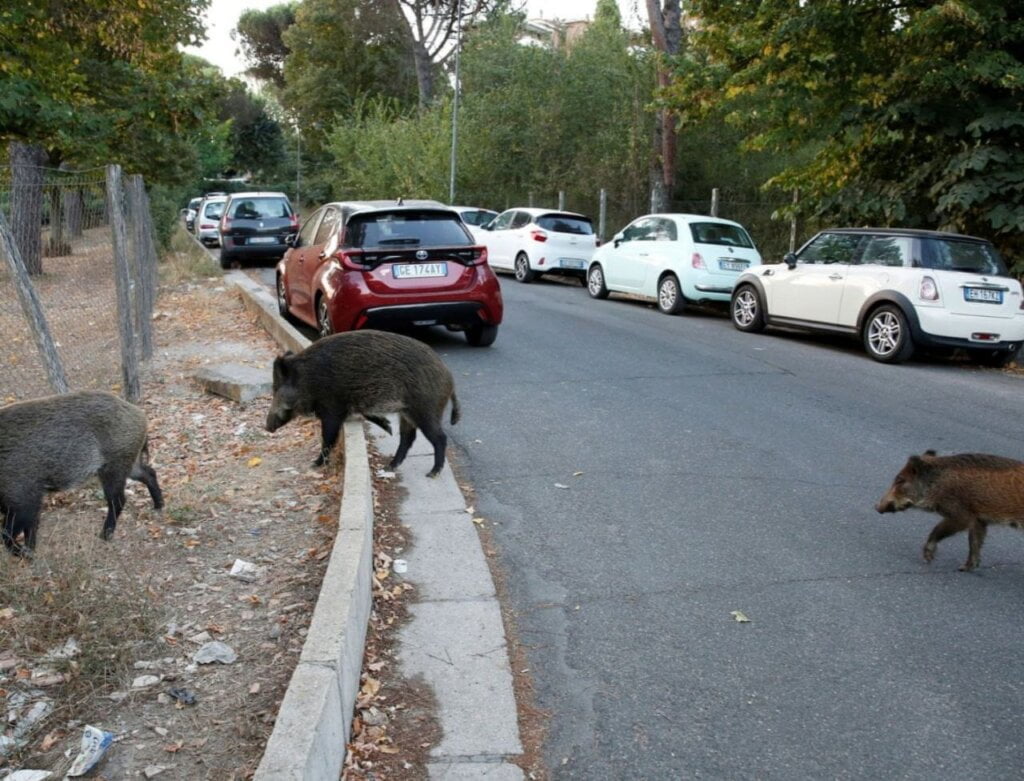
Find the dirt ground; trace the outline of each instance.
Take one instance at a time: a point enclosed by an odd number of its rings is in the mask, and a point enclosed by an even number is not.
[[[143,383],[144,407],[149,418],[152,460],[165,495],[165,511],[155,513],[143,485],[130,483],[128,505],[109,544],[97,539],[106,508],[97,484],[50,498],[44,507],[35,560],[0,559],[0,690],[6,715],[3,767],[50,769],[60,778],[77,755],[84,724],[115,733],[115,740],[91,778],[242,779],[254,772],[303,641],[336,528],[342,468],[312,469],[320,435],[314,420],[297,421],[270,435],[263,430],[268,399],[240,404],[204,393],[191,376],[203,364],[230,361],[268,367],[278,349],[243,310],[236,296],[212,280],[199,284],[182,284],[161,293],[155,318],[157,353]],[[238,658],[230,663],[196,664],[192,655],[209,640],[228,644]],[[255,564],[258,571],[251,583],[228,574],[237,558]]]

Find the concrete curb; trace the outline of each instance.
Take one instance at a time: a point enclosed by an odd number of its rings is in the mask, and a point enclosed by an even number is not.
[[[338,531],[299,662],[291,678],[254,781],[316,781],[339,778],[345,756],[355,701],[358,693],[366,633],[371,605],[373,496],[367,444],[361,420],[344,423],[345,473]],[[243,272],[226,273],[225,281],[236,286],[247,309],[255,313],[263,326],[279,344],[298,353],[311,342],[279,316],[274,298]]]

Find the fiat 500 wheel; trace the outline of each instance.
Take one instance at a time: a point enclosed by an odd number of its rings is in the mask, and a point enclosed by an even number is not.
[[[678,279],[672,274],[666,274],[659,283],[657,293],[657,301],[659,310],[663,313],[669,315],[677,315],[685,309],[686,302],[681,290]]]

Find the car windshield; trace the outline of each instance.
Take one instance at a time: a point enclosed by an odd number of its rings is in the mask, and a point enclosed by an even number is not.
[[[230,216],[233,219],[259,219],[290,218],[291,210],[287,201],[281,198],[273,197],[244,197],[236,200],[232,200]]]
[[[483,225],[491,221],[498,213],[485,210],[469,210],[461,212],[461,217],[466,224],[477,226]]]
[[[208,218],[219,219],[223,212],[225,201],[215,202],[207,203],[203,211],[203,215]]]
[[[414,211],[410,210],[397,212],[374,212],[365,214],[355,213],[349,218],[345,231],[345,246],[357,248],[376,247],[443,246],[471,246],[473,242],[457,216],[448,212]]]
[[[540,228],[554,232],[582,235],[591,235],[595,232],[589,218],[566,214],[553,214],[542,215],[536,219],[536,223]]]
[[[921,239],[921,252],[920,265],[926,268],[1003,276],[1008,276],[1006,266],[993,245],[987,242],[928,237]]]
[[[696,243],[726,246],[733,246],[754,249],[753,243],[744,229],[738,226],[723,223],[711,222],[696,222],[690,224],[691,235]]]

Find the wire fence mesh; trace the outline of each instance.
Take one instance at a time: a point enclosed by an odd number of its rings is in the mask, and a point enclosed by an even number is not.
[[[108,196],[110,171],[71,172],[42,168],[25,177],[8,173],[0,179],[0,212],[11,227],[13,243],[28,275],[18,277],[11,257],[0,258],[0,401],[7,402],[46,395],[57,390],[47,370],[36,327],[26,309],[24,290],[18,291],[19,278],[32,288],[70,390],[105,389],[133,397],[132,382],[138,383],[137,360],[151,350],[150,325],[156,285],[156,256],[141,177],[128,177],[124,188],[119,168],[114,173],[116,204]],[[125,240],[120,248],[126,263],[125,294],[119,303],[115,244],[112,226],[116,208],[125,218]],[[128,347],[137,362],[131,374],[126,374],[125,322],[128,326]]]

